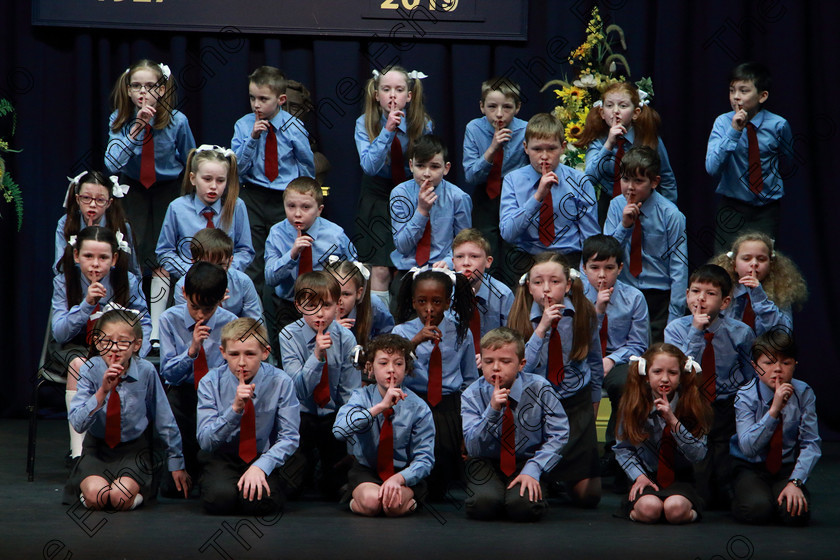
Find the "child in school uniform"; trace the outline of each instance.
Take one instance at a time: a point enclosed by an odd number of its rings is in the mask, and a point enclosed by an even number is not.
[[[404,278],[398,298],[397,324],[392,332],[411,340],[415,355],[414,375],[405,380],[405,385],[430,405],[435,423],[435,465],[429,478],[429,493],[432,500],[442,500],[450,483],[460,481],[463,469],[461,450],[463,439],[460,411],[460,393],[478,377],[473,344],[468,325],[475,306],[469,282],[465,276],[443,268],[427,268],[409,272]]]
[[[713,412],[712,426],[708,433],[708,452],[705,459],[696,466],[698,489],[709,507],[728,507],[731,489],[732,464],[729,452],[729,441],[736,429],[733,403],[739,388],[751,380],[754,374],[749,360],[755,335],[748,326],[721,313],[731,302],[732,283],[728,273],[719,266],[706,264],[700,267],[691,274],[685,300],[692,314],[671,322],[665,329],[665,341],[676,346],[688,356],[699,356],[702,369],[701,393],[711,404]]]
[[[77,235],[82,228],[95,225],[107,228],[114,232],[119,232],[128,245],[130,253],[129,271],[140,279],[142,276],[135,246],[133,233],[130,225],[127,221],[120,201],[130,189],[128,185],[120,185],[117,176],[106,177],[100,171],[84,171],[70,181],[64,205],[66,212],[58,221],[55,238],[55,260],[54,273],[58,273],[58,266],[63,257],[67,243],[71,236]]]
[[[349,508],[356,514],[367,516],[385,515],[395,517],[413,513],[425,494],[425,478],[431,471],[435,460],[434,453],[435,428],[430,407],[412,391],[402,386],[406,375],[412,375],[412,344],[406,339],[390,333],[373,338],[365,348],[364,367],[375,382],[354,392],[349,401],[338,412],[333,429],[336,438],[348,442],[353,448],[354,462],[349,472]]]
[[[300,311],[295,305],[296,292],[294,287],[297,278],[304,273],[323,269],[331,255],[346,260],[356,260],[356,250],[342,228],[336,224],[320,216],[324,208],[322,191],[318,182],[309,177],[300,177],[291,181],[283,192],[286,218],[272,226],[265,244],[265,284],[274,289],[273,300],[275,312],[267,316],[270,337],[300,317]]]
[[[471,227],[472,200],[460,188],[444,179],[450,168],[447,148],[439,137],[429,134],[421,137],[415,142],[410,155],[409,166],[414,177],[395,187],[390,194],[390,217],[396,249],[391,253],[391,259],[398,272],[392,286],[392,294],[398,291],[399,281],[408,269],[430,265],[451,266],[452,251],[451,246],[454,236],[463,229]]]
[[[491,248],[488,254],[495,264],[493,270],[507,285],[514,285],[516,278],[507,278],[505,259],[513,248],[502,239],[499,227],[500,219],[500,197],[503,178],[510,172],[528,164],[528,157],[520,147],[524,141],[527,122],[516,117],[521,108],[520,86],[506,77],[496,77],[481,83],[480,111],[484,116],[471,120],[466,127],[463,146],[463,166],[466,184],[472,186],[473,213],[472,218],[473,224],[487,240]]]
[[[281,108],[286,101],[287,79],[280,69],[269,66],[262,66],[250,73],[248,89],[252,113],[246,114],[235,123],[231,146],[236,155],[240,181],[242,188],[240,195],[247,207],[252,245],[256,255],[246,272],[251,278],[261,298],[268,297],[264,293],[264,262],[265,244],[271,227],[286,218],[283,193],[290,181],[302,176],[315,178],[315,164],[307,132],[302,122]]]
[[[786,525],[800,526],[809,524],[811,512],[810,494],[805,484],[821,454],[814,392],[807,383],[792,378],[797,364],[798,350],[791,331],[783,326],[776,326],[757,338],[752,348],[752,363],[756,374],[752,381],[740,389],[735,404],[737,433],[732,437],[730,448],[735,467],[732,513],[738,521],[763,525],[777,517]]]
[[[151,331],[151,327],[146,306],[139,279],[128,272],[128,244],[125,239],[119,240],[111,230],[97,225],[83,228],[76,236],[71,236],[59,267],[60,273],[53,278],[52,313],[52,339],[60,347],[49,352],[50,358],[58,363],[56,368],[66,371],[67,378],[65,399],[68,411],[76,391],[81,368],[86,359],[95,328],[94,314],[103,310],[107,304],[113,303],[137,312],[137,321],[144,332],[141,342],[140,357],[148,354],[150,346],[146,339]],[[70,424],[70,459],[78,457],[82,452],[83,435],[75,431]]]
[[[186,303],[173,306],[162,313],[160,327],[161,343],[160,374],[169,387],[168,399],[183,437],[184,455],[188,472],[194,478],[198,479],[199,469],[197,456],[199,448],[196,438],[196,420],[195,413],[197,401],[196,390],[201,379],[208,371],[221,365],[224,361],[219,349],[221,330],[224,325],[238,317],[219,307],[227,288],[227,275],[220,266],[204,262],[198,262],[190,268],[184,278],[183,296]],[[164,494],[171,494],[171,488],[164,486]]]
[[[687,242],[685,234],[685,217],[676,206],[657,192],[660,179],[660,161],[657,152],[646,146],[635,146],[626,153],[622,161],[621,194],[611,200],[603,233],[615,237],[624,249],[625,266],[620,276],[622,281],[643,292],[648,306],[652,342],[662,342],[665,325],[684,315],[685,305],[683,294],[687,285]]]
[[[490,275],[489,270],[494,261],[490,244],[478,229],[470,228],[461,231],[456,235],[452,243],[453,260],[454,270],[468,278],[475,298],[475,308],[470,319],[470,329],[472,333],[477,363],[480,368],[480,342],[482,337],[493,329],[507,325],[507,319],[514,300],[513,292],[506,285]]]
[[[135,509],[145,500],[154,499],[153,475],[158,465],[152,449],[152,431],[166,445],[166,469],[171,472],[175,487],[186,497],[193,483],[184,468],[180,434],[154,367],[137,355],[143,339],[142,329],[130,310],[119,309],[106,312],[98,319],[92,345],[98,354],[83,365],[79,373],[78,390],[71,403],[69,418],[76,431],[86,432],[83,454],[71,473],[65,489],[65,504],[80,499],[86,508],[96,510],[104,509],[122,511]]]
[[[220,266],[226,271],[227,279],[227,287],[221,307],[238,317],[250,317],[259,320],[262,316],[262,305],[252,281],[244,272],[231,267],[234,245],[232,239],[223,230],[216,228],[205,228],[200,230],[191,238],[190,249],[193,265],[198,262],[206,262]],[[176,306],[187,302],[184,294],[185,276],[178,280],[173,297]]]
[[[526,128],[524,146],[530,165],[511,172],[504,178],[500,204],[500,228],[502,237],[521,251],[531,255],[546,251],[555,251],[565,255],[574,266],[579,263],[583,240],[599,232],[597,217],[597,205],[593,185],[583,173],[559,163],[566,146],[563,124],[551,114],[541,113],[531,118]],[[516,270],[517,274],[528,270]]]
[[[468,456],[467,472],[468,490],[465,509],[468,516],[477,519],[492,519],[505,514],[514,521],[536,521],[542,517],[547,507],[545,485],[540,478],[555,467],[568,440],[569,430],[568,418],[550,383],[539,375],[524,373],[525,359],[525,342],[520,334],[504,326],[490,331],[481,340],[482,376],[462,393],[461,404],[465,446]]]
[[[599,323],[599,338],[602,349],[604,377],[602,389],[607,392],[611,406],[611,413],[606,429],[604,455],[601,461],[602,471],[612,469],[613,457],[612,448],[615,443],[615,419],[627,377],[630,356],[643,354],[648,346],[649,325],[647,304],[641,291],[617,279],[623,267],[624,251],[616,239],[610,236],[599,234],[584,240],[582,259],[584,275],[587,280],[583,283],[585,296],[595,307]],[[618,484],[623,479],[618,477]]]
[[[569,419],[569,442],[564,451],[563,458],[547,475],[550,484],[565,483],[575,506],[588,508],[597,506],[601,496],[601,485],[595,419],[600,402],[604,375],[596,311],[584,294],[582,280],[563,255],[552,252],[544,252],[536,255],[530,270],[521,278],[507,326],[523,335],[526,340],[525,357],[527,361],[524,371],[545,377],[555,390]]]
[[[717,256],[712,262],[726,269],[729,273],[734,285],[732,301],[726,313],[728,317],[742,321],[753,329],[757,335],[761,335],[777,325],[785,326],[789,330],[793,328],[793,306],[800,307],[807,300],[808,292],[806,283],[801,273],[790,258],[775,250],[773,240],[764,233],[756,232],[749,232],[739,235],[734,241],[731,251]]]
[[[303,490],[304,476],[311,476],[316,467],[316,449],[321,460],[320,477],[315,482],[321,493],[328,499],[337,499],[340,487],[347,481],[345,458],[347,454],[346,445],[333,437],[332,430],[338,409],[348,402],[353,391],[361,386],[361,378],[352,361],[356,340],[352,333],[336,321],[338,301],[340,297],[340,285],[330,273],[320,270],[299,275],[294,286],[296,306],[303,317],[285,327],[279,335],[283,367],[292,376],[300,407],[300,447],[294,459],[284,471],[288,481],[295,491]]]
[[[198,385],[197,436],[202,452],[201,501],[206,512],[217,515],[237,514],[263,516],[281,511],[285,502],[285,485],[280,472],[299,445],[299,405],[292,380],[284,371],[265,362],[270,351],[267,341],[267,332],[262,322],[251,318],[239,318],[225,325],[221,332],[221,351],[225,363],[207,373]]]
[[[771,78],[769,69],[758,62],[745,62],[735,67],[729,77],[729,99],[732,110],[717,117],[709,138],[706,157],[706,170],[718,183],[716,191],[721,197],[718,204],[715,235],[717,252],[725,252],[739,232],[754,230],[767,234],[771,239],[778,239],[780,215],[780,201],[784,194],[783,174],[780,169],[780,163],[789,162],[793,155],[793,138],[790,125],[786,119],[762,108],[769,97]]]
[[[325,270],[331,273],[341,286],[341,293],[338,303],[338,310],[337,321],[353,333],[358,344],[364,348],[368,342],[377,336],[390,333],[395,325],[394,318],[381,299],[377,297],[371,297],[371,292],[369,284],[370,272],[365,265],[357,261],[342,260],[333,255],[329,257]]]
[[[710,423],[711,410],[707,401],[700,393],[697,372],[700,366],[676,347],[666,343],[656,343],[641,356],[633,356],[627,379],[627,388],[620,402],[617,441],[614,448],[616,459],[633,484],[628,495],[622,502],[620,515],[637,522],[656,523],[662,519],[671,524],[691,523],[699,519],[704,504],[695,487],[692,466],[703,459],[707,452],[707,433]]]
[[[409,178],[408,157],[414,144],[421,136],[432,132],[432,121],[425,111],[421,79],[427,76],[420,71],[408,71],[397,65],[391,65],[380,71],[374,70],[365,87],[364,113],[356,120],[354,136],[363,174],[355,229],[360,232],[354,239],[359,251],[359,260],[371,266],[371,283],[372,295],[380,297],[390,309],[391,257],[394,245],[389,209],[389,195],[392,189]]]

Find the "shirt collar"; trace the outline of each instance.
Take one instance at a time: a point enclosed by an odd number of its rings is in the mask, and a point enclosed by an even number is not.
[[[575,311],[574,307],[569,297],[566,296],[563,303],[565,307],[562,314],[563,317],[574,317]],[[543,312],[538,303],[534,301],[531,308],[531,322],[537,321],[543,316]]]
[[[317,332],[312,329],[306,322],[303,318],[299,319],[302,324],[301,332],[303,336],[307,343],[311,343],[316,338]],[[336,323],[334,320],[325,330],[325,332],[332,333],[333,327]]]
[[[771,402],[775,395],[775,391],[771,389],[766,385],[758,378],[760,374],[756,372],[756,382],[759,386],[759,393],[761,401],[766,405]]]
[[[215,215],[219,215],[221,208],[221,200],[216,200],[213,204],[209,206],[203,203],[197,195],[196,193],[192,193],[193,203],[193,207],[197,215],[201,216],[205,209],[209,207],[213,210]]]

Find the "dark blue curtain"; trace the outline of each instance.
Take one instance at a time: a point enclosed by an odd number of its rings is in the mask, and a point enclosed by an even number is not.
[[[109,107],[108,96],[116,76],[133,61],[146,56],[169,64],[180,80],[180,107],[189,118],[197,142],[229,145],[234,121],[248,111],[247,74],[259,64],[275,65],[310,88],[318,108],[309,125],[333,167],[327,182],[333,188],[326,204],[328,217],[352,232],[360,172],[353,139],[354,119],[361,113],[362,87],[372,68],[398,61],[408,68],[424,70],[427,107],[453,155],[452,181],[461,184],[460,152],[465,124],[478,115],[479,83],[492,75],[506,75],[522,84],[525,101],[520,117],[553,108],[553,94],[538,92],[543,82],[568,74],[567,53],[583,41],[589,11],[595,3],[585,0],[530,3],[528,43],[425,41],[419,28],[416,41],[374,42],[338,38],[254,35],[237,33],[199,34],[32,27],[29,1],[4,2],[0,31],[0,93],[19,108],[19,128],[12,145],[25,151],[10,157],[10,169],[24,190],[26,204],[23,230],[15,232],[12,208],[0,200],[0,229],[6,254],[0,275],[0,348],[3,365],[2,413],[20,414],[29,396],[50,302],[53,235],[67,181],[85,165],[101,168]],[[713,183],[703,168],[706,144],[714,117],[728,109],[726,73],[739,61],[755,58],[772,68],[775,80],[767,107],[790,120],[796,139],[794,168],[786,182],[779,249],[791,255],[803,270],[812,292],[808,304],[794,318],[802,353],[797,374],[815,386],[822,419],[837,425],[838,409],[830,405],[829,395],[840,388],[837,378],[840,306],[833,296],[833,279],[840,277],[834,212],[839,206],[831,145],[836,145],[840,118],[832,101],[840,90],[835,65],[840,46],[836,2],[751,1],[743,0],[672,1],[610,0],[598,3],[605,21],[619,23],[625,30],[633,79],[651,75],[655,89],[654,107],[662,114],[662,130],[679,186],[679,205],[687,216],[691,266],[697,266],[711,256],[715,204]]]

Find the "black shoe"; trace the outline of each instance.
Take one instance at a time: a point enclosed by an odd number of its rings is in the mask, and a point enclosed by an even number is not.
[[[64,464],[67,470],[72,470],[79,461],[82,456],[72,457],[71,455],[71,451],[68,451],[64,458]]]

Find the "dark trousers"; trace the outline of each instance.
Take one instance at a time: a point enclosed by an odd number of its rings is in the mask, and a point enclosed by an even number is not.
[[[298,449],[281,469],[281,475],[294,495],[299,495],[306,486],[313,482],[327,499],[338,499],[341,486],[347,482],[347,473],[351,464],[346,443],[335,438],[332,429],[336,417],[335,413],[323,416],[301,412],[300,431],[300,445]]]
[[[614,366],[606,376],[603,381],[603,389],[607,394],[609,398],[611,407],[611,411],[606,430],[605,438],[606,442],[605,449],[605,456],[613,457],[612,447],[616,441],[615,426],[616,418],[621,397],[623,393],[630,365],[625,363]]]
[[[433,469],[428,479],[429,495],[431,500],[438,501],[443,500],[451,482],[460,482],[463,478],[463,471],[464,467],[462,454],[463,442],[463,433],[460,409],[461,405],[460,393],[456,392],[443,396],[437,406],[429,405],[432,412],[435,429],[435,446],[434,450],[435,462]],[[428,399],[426,393],[417,393],[424,401],[428,403]]]
[[[704,459],[695,465],[695,473],[698,492],[710,509],[728,509],[731,497],[732,467],[732,459],[729,452],[730,439],[735,433],[735,420],[734,405],[735,395],[726,399],[717,400],[712,403],[713,415],[712,426],[707,438],[708,451]]]
[[[491,246],[490,255],[494,260],[488,272],[495,278],[510,286],[514,286],[520,276],[528,270],[520,270],[516,258],[510,258],[515,250],[514,246],[508,243],[500,235],[500,195],[494,199],[489,198],[486,191],[486,182],[474,187],[472,195],[473,204],[472,219],[473,227],[479,230]]]
[[[507,488],[510,483],[520,472],[526,461],[518,459],[516,469],[512,476],[505,475],[499,468],[499,461],[486,458],[470,458],[466,464],[467,496],[465,503],[465,512],[469,518],[487,520],[495,519],[506,515],[510,520],[526,522],[539,520],[544,514],[548,506],[544,498],[535,502],[530,502],[527,491],[520,497],[521,486],[517,484],[512,488]],[[540,482],[543,498],[548,494],[544,484]]]
[[[795,463],[784,464],[777,474],[771,474],[763,463],[751,463],[738,459],[733,459],[735,474],[733,488],[732,512],[734,517],[741,522],[756,524],[764,524],[770,522],[774,517],[779,519],[787,526],[804,526],[810,522],[811,506],[810,494],[805,486],[801,487],[808,507],[807,511],[798,516],[792,516],[787,510],[786,500],[781,505],[776,501],[789,480]]]
[[[647,289],[641,290],[648,306],[650,330],[651,335],[650,340],[651,344],[664,341],[664,330],[668,323],[670,299],[671,295],[670,290]]]
[[[265,289],[265,277],[264,273],[265,261],[264,255],[266,239],[272,226],[285,219],[285,210],[283,200],[283,191],[269,189],[251,184],[243,184],[239,194],[240,198],[245,202],[248,214],[252,243],[255,254],[255,258],[245,271],[253,282],[258,294],[263,301],[263,306],[268,314],[270,295],[273,291]]]
[[[278,364],[282,364],[280,341],[281,332],[284,328],[298,319],[302,316],[295,306],[294,302],[280,298],[272,289],[269,299],[272,304],[272,310],[270,315],[267,311],[265,314],[269,339],[272,348],[272,352]]]
[[[140,267],[145,273],[158,267],[155,251],[167,209],[170,203],[180,195],[181,179],[176,179],[155,182],[148,190],[138,181],[121,174],[120,179],[121,183],[131,186],[129,191],[121,201],[126,217],[131,225],[132,231],[135,238],[135,247]]]
[[[270,497],[263,488],[262,499],[248,500],[237,487],[238,482],[249,466],[237,454],[217,453],[210,454],[202,452],[201,500],[203,506],[208,513],[215,515],[223,515],[242,514],[248,516],[264,516],[281,511],[285,503],[285,488],[277,467],[266,478],[270,491]]]
[[[187,472],[194,480],[198,480],[200,473],[200,464],[198,460],[198,456],[200,449],[197,439],[196,413],[197,409],[197,393],[192,382],[171,387],[168,392],[167,397],[181,435],[184,458]]]
[[[716,216],[716,239],[715,254],[730,251],[735,238],[745,232],[762,232],[774,239],[778,239],[780,219],[780,202],[777,200],[761,206],[754,206],[739,200],[727,197],[722,197],[718,205]]]

